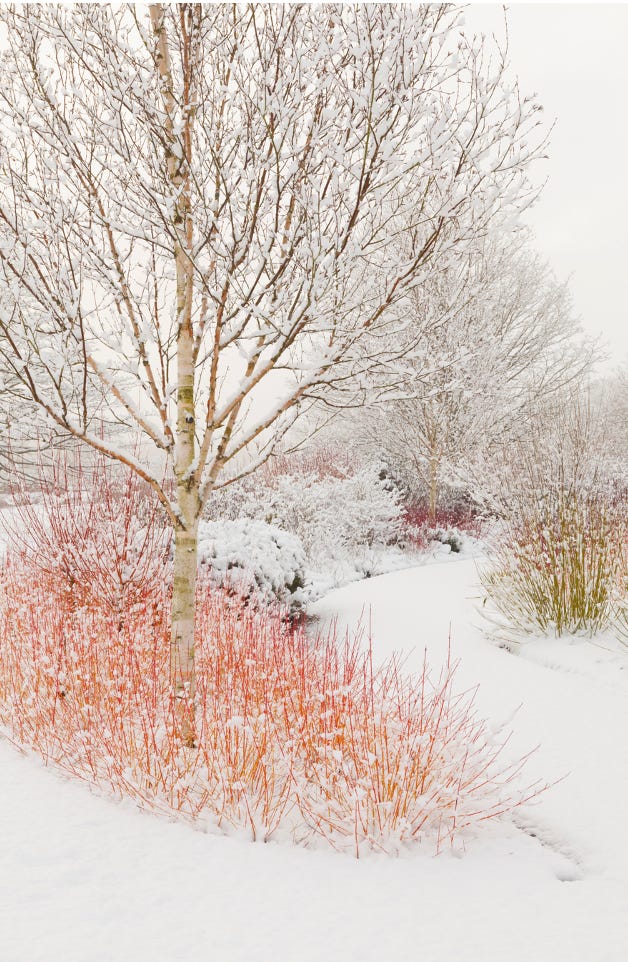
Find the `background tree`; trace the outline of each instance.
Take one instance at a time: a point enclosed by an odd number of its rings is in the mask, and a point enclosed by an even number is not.
[[[389,367],[412,340],[393,334],[403,325],[402,297],[429,277],[433,265],[461,255],[502,216],[511,216],[532,194],[525,173],[539,152],[537,106],[506,81],[505,55],[461,34],[458,11],[446,5],[153,5],[148,8],[87,5],[3,7],[8,43],[2,54],[0,177],[0,261],[3,285],[0,337],[2,353],[24,396],[34,399],[57,425],[94,448],[133,467],[155,490],[175,530],[171,668],[178,692],[193,694],[194,603],[198,517],[211,490],[261,463],[293,420],[317,397],[343,404],[372,366]],[[102,424],[117,423],[148,440],[154,452],[141,461],[103,433]],[[174,476],[174,497],[153,466],[160,457]],[[93,384],[100,384],[106,407],[91,404]],[[410,229],[411,241],[400,258],[399,236]],[[369,350],[362,348],[363,332],[369,331]]]
[[[431,276],[429,282],[409,292],[405,302],[408,315],[422,335],[416,348],[408,348],[393,395],[381,397],[354,417],[352,430],[362,447],[381,453],[401,476],[410,493],[427,499],[429,520],[435,522],[442,483],[471,487],[478,478],[478,465],[490,463],[499,449],[511,446],[538,424],[550,400],[560,396],[568,385],[581,381],[592,361],[592,346],[580,339],[566,286],[558,283],[548,268],[530,248],[526,234],[487,242],[483,249]]]

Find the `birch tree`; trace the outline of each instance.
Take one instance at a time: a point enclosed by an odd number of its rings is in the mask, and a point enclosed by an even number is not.
[[[1,9],[7,39],[2,54],[0,177],[1,352],[23,391],[69,434],[128,465],[153,486],[174,528],[174,579],[172,613],[172,675],[178,694],[194,696],[194,604],[198,518],[210,491],[262,462],[285,431],[316,397],[340,404],[371,367],[393,365],[399,353],[400,302],[433,268],[466,250],[490,224],[530,200],[529,165],[542,149],[537,106],[506,81],[505,55],[461,34],[459,12],[448,5],[151,5],[16,5]],[[102,434],[103,416],[145,439],[172,471],[175,494],[159,482],[152,455],[141,461]],[[89,387],[98,382],[107,410],[92,410]],[[400,259],[398,236],[411,227],[413,240]],[[361,347],[365,330],[371,337],[368,351]]]

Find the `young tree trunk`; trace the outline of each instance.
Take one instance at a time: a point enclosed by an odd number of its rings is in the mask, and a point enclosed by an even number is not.
[[[177,279],[177,306],[181,321],[177,341],[177,411],[175,469],[177,492],[178,521],[175,531],[171,641],[171,676],[180,706],[179,714],[182,736],[186,744],[192,746],[195,742],[194,719],[195,676],[194,650],[195,632],[195,595],[197,568],[198,525],[200,510],[199,489],[194,470],[195,448],[195,423],[194,392],[195,362],[193,333],[191,319],[192,286],[188,263],[183,250],[177,246],[176,253]]]
[[[190,705],[194,703],[195,687],[194,659],[195,619],[195,595],[197,564],[197,539],[198,525],[194,524],[189,530],[178,526],[175,532],[171,640],[171,654],[170,659],[171,673],[177,697],[190,700]]]
[[[178,344],[178,380],[175,472],[177,485],[177,504],[179,517],[175,532],[170,665],[175,694],[179,702],[179,719],[183,741],[191,747],[195,742],[194,716],[195,680],[194,644],[195,640],[195,595],[197,568],[198,524],[200,509],[199,489],[194,476],[195,436],[194,405],[194,361],[191,325],[184,324],[180,329]]]
[[[429,519],[431,524],[435,524],[437,515],[438,478],[438,459],[434,456],[430,457],[429,474]]]
[[[154,34],[157,41],[156,62],[162,84],[162,94],[165,112],[166,167],[174,198],[173,221],[177,327],[176,353],[177,363],[177,419],[175,437],[175,469],[178,517],[175,533],[174,576],[172,607],[171,646],[171,678],[179,704],[179,721],[184,742],[191,747],[195,744],[194,708],[195,702],[195,593],[197,569],[197,541],[200,500],[195,461],[195,371],[196,361],[193,326],[194,276],[193,245],[194,225],[190,197],[190,167],[192,160],[192,138],[194,119],[193,49],[198,40],[200,5],[182,4],[179,9],[182,62],[182,121],[179,129],[172,64],[165,23],[165,10],[163,4],[154,4],[149,7]]]

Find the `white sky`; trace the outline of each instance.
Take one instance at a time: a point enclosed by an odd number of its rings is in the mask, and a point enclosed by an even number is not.
[[[628,62],[625,49],[628,32],[628,5],[596,3],[534,4],[511,4],[507,11],[510,60],[524,93],[536,93],[544,106],[546,122],[557,121],[549,145],[549,159],[537,165],[538,181],[548,178],[544,193],[526,218],[537,234],[537,245],[562,280],[568,277],[576,311],[587,333],[601,334],[608,343],[610,365],[628,360],[628,120],[625,107],[628,100]],[[466,25],[474,30],[504,36],[504,15],[502,5],[474,4],[465,10]]]

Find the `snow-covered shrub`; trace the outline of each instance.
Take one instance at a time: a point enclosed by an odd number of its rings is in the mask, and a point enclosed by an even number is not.
[[[452,553],[460,553],[463,548],[464,538],[461,532],[454,528],[438,528],[434,530],[433,538],[441,544],[449,546]]]
[[[60,452],[46,465],[40,464],[39,490],[13,490],[13,510],[7,514],[5,525],[11,546],[21,555],[23,561],[52,592],[59,592],[75,606],[96,605],[121,610],[136,599],[145,599],[148,593],[157,591],[163,582],[171,537],[165,518],[151,489],[132,471],[99,454],[91,464],[85,464],[79,453]]]
[[[613,627],[619,640],[628,646],[628,551],[627,553],[625,571],[623,582],[619,586],[619,590],[613,608]]]
[[[170,683],[169,585],[164,582],[159,599],[124,607],[122,619],[106,607],[72,607],[60,592],[51,593],[33,571],[12,558],[0,574],[0,724],[13,740],[66,771],[120,797],[129,797],[150,810],[187,819],[198,818],[215,831],[243,830],[255,839],[281,838],[311,846],[319,841],[355,854],[415,847],[438,849],[454,843],[458,835],[516,807],[539,790],[517,783],[522,763],[503,757],[507,736],[498,737],[474,710],[472,694],[456,694],[452,664],[432,678],[425,664],[420,675],[407,675],[396,661],[374,667],[371,650],[354,640],[338,643],[334,637],[307,637],[302,627],[290,630],[278,610],[239,607],[219,591],[207,591],[202,573],[197,602],[195,751],[188,750],[182,741],[180,706]]]
[[[380,469],[374,465],[365,467],[349,477],[318,479],[311,475],[298,478],[287,476],[278,479],[272,504],[273,520],[287,529],[298,532],[311,559],[315,561],[329,555],[334,556],[341,554],[356,555],[365,547],[385,546],[395,543],[400,535],[401,510],[397,493],[380,474]]]
[[[306,600],[305,579],[305,553],[300,539],[295,535],[265,522],[245,518],[232,521],[200,521],[199,526],[199,565],[206,567],[210,584],[223,588],[236,588],[240,597],[248,598],[253,604],[278,602],[294,611],[299,609]]]
[[[349,445],[330,440],[308,445],[289,454],[276,452],[262,465],[257,474],[258,480],[270,486],[275,478],[286,475],[311,475],[321,480],[328,478],[341,479],[352,475],[356,470],[356,462],[355,453]]]
[[[342,566],[350,568],[354,577],[374,572],[378,552],[402,540],[402,509],[398,492],[377,464],[361,467],[352,474],[340,476],[291,468],[288,472],[267,473],[259,478],[251,478],[215,494],[208,505],[209,516],[232,520],[246,518],[263,521],[298,536],[305,549],[308,573],[329,572]],[[336,580],[350,580],[352,574],[347,571]]]
[[[453,553],[462,551],[465,541],[478,540],[483,537],[487,519],[481,512],[478,506],[467,500],[458,503],[446,509],[438,510],[434,519],[430,518],[429,506],[422,502],[414,502],[403,509],[403,534],[410,544],[423,550],[432,542],[437,541],[450,546]]]
[[[434,521],[430,520],[430,511],[426,504],[416,501],[404,509],[403,520],[403,534],[408,545],[424,554],[431,556],[440,556],[446,553],[465,555],[476,555],[483,550],[485,534],[488,528],[488,518],[481,514],[477,506],[466,501],[446,510],[438,510]]]
[[[625,591],[626,539],[628,535],[625,505],[609,502],[599,495],[579,494],[573,489],[557,488],[541,497],[519,498],[511,516],[502,523],[493,545],[494,566],[482,573],[482,581],[489,599],[510,623],[527,632],[552,632],[559,636],[565,633],[585,632],[592,635],[605,628],[611,619],[618,595]]]

